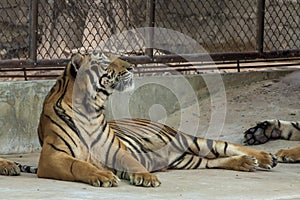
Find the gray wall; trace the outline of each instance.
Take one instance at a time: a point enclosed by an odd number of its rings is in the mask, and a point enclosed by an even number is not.
[[[194,104],[206,98],[212,98],[213,93],[220,92],[224,89],[223,82],[226,89],[236,85],[244,85],[253,82],[273,77],[273,79],[288,72],[252,72],[250,73],[240,73],[217,75],[174,76],[162,77],[150,77],[136,78],[135,83],[136,83],[135,90],[131,92],[121,93],[114,94],[107,105],[108,113],[108,118],[134,117],[147,118],[154,120],[158,120],[163,118],[167,118],[173,113]],[[54,81],[30,81],[26,82],[0,82],[0,154],[18,153],[35,152],[40,150],[37,134],[37,127],[42,105],[43,99],[54,83]],[[165,121],[168,124],[177,127],[177,123]]]

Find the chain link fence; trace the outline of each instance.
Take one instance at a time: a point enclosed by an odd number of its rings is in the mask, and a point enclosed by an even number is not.
[[[62,66],[71,54],[78,51],[85,52],[93,49],[108,50],[126,56],[135,56],[129,59],[136,63],[150,63],[154,62],[153,56],[175,52],[185,54],[197,55],[200,49],[192,49],[182,41],[172,35],[162,35],[165,39],[168,52],[147,48],[143,39],[136,35],[131,30],[141,27],[161,27],[174,30],[189,36],[195,40],[216,60],[241,60],[245,59],[287,57],[300,55],[300,0],[225,0],[221,1],[213,0],[191,0],[187,1],[177,0],[65,0],[58,1],[51,0],[1,0],[0,5],[0,70],[5,72],[15,68],[21,70],[33,68],[37,70],[45,66],[49,67]],[[124,37],[118,37],[117,41],[110,40],[109,47],[102,43],[113,36],[125,32]],[[177,55],[172,55],[163,59],[154,59],[164,62],[175,60]],[[151,42],[155,43],[155,38],[151,38]],[[201,57],[197,57],[201,62]]]

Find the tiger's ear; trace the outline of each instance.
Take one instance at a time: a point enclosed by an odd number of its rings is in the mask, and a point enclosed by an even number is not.
[[[83,55],[79,54],[81,53],[75,53],[77,54],[73,54],[71,57],[71,66],[69,68],[69,73],[75,78],[80,67],[82,63],[83,59]]]
[[[73,54],[71,57],[71,64],[75,67],[76,71],[79,69],[82,63],[83,59],[83,55],[79,53],[75,53],[77,54]]]

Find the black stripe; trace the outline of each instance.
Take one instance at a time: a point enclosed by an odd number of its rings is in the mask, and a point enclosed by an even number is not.
[[[191,156],[191,158],[185,163],[186,164],[179,168],[180,169],[188,169],[191,167],[187,167],[192,163],[193,159],[193,156]],[[186,160],[184,158],[180,164]],[[178,163],[178,165],[179,165],[179,164]]]
[[[68,106],[71,110],[72,108],[72,111],[76,113],[78,115],[82,117],[86,120],[89,120],[88,116],[81,112],[79,112],[75,109],[73,109],[69,104]],[[81,122],[82,122],[82,121],[81,120]]]
[[[48,145],[49,145],[54,149],[57,151],[58,151],[68,154],[67,152],[61,149],[60,149],[53,144],[48,143]]]
[[[171,140],[171,144],[173,147],[174,148],[178,151],[177,152],[181,153],[184,152],[180,146],[176,144],[178,143],[175,143],[179,141],[175,139],[172,141]]]
[[[100,92],[107,96],[110,96],[110,93],[109,93],[105,90],[101,88],[97,88],[96,91],[99,92]]]
[[[67,135],[70,140],[71,138],[71,140],[76,147],[77,147],[77,145],[75,141],[74,140],[62,126],[55,121],[51,119],[48,115],[45,115],[45,117],[47,117],[51,122],[57,126]]]
[[[73,172],[73,166],[76,161],[75,160],[71,163],[70,167],[70,171],[73,176],[75,176]]]
[[[290,140],[290,139],[292,136],[293,132],[291,131],[290,131],[287,138],[285,139],[289,140]]]
[[[108,75],[107,74],[103,74],[99,79],[99,84],[102,88],[106,88],[105,87],[102,83],[102,79],[106,77],[106,79]]]
[[[172,141],[173,138],[169,136],[171,134],[173,137],[177,135],[178,131],[176,131],[168,126],[155,122],[149,121],[151,120],[141,119],[127,119],[127,123],[131,123],[145,127],[145,128],[151,132],[153,132],[153,134],[157,136],[163,141],[167,144],[168,142]],[[169,141],[165,141],[163,137],[161,136],[165,136],[168,140]],[[155,132],[153,131],[154,129],[155,131]]]
[[[183,150],[186,151],[188,148],[190,150],[188,142],[185,136],[181,134],[178,134],[179,137],[180,135],[181,140],[180,140],[182,144],[181,145]]]
[[[198,168],[201,164],[202,162],[202,158],[199,157],[198,159],[199,159],[196,165],[194,165],[193,169],[198,169]]]
[[[159,127],[158,131],[156,128],[157,128],[156,126],[152,126],[151,122],[147,124],[133,120],[125,120],[121,119],[123,120],[112,121],[108,122],[111,123],[114,127],[116,129],[127,129],[124,127],[128,126],[132,127],[131,128],[136,130],[136,129],[140,130],[144,135],[147,130],[147,133],[150,138],[151,137],[153,136],[149,136],[149,132],[150,133],[159,138],[160,140],[166,144],[168,144],[172,139],[168,136],[167,136],[162,127]],[[140,135],[137,130],[134,134],[135,135]],[[165,136],[167,137],[163,137],[164,136]],[[167,138],[167,141],[166,139]]]
[[[113,136],[112,140],[111,140],[109,145],[107,149],[107,152],[105,152],[106,156],[105,163],[103,164],[107,165],[109,162],[108,163],[109,157],[109,155],[113,152],[111,150],[113,146],[113,144],[115,140],[115,136]]]
[[[75,66],[70,62],[70,70],[69,71],[71,76],[75,78],[76,78],[77,74],[77,70]]]
[[[62,100],[64,99],[66,92],[67,91],[69,82],[68,81],[65,85],[64,90],[62,93],[62,94],[58,100],[53,108],[58,117],[68,125],[68,127],[72,129],[75,134],[77,135],[80,140],[85,146],[87,149],[88,147],[88,146],[86,142],[82,136],[80,132],[77,128],[74,122],[70,116],[66,113],[64,108],[62,106]]]
[[[73,150],[72,149],[71,145],[61,136],[56,132],[54,130],[53,133],[61,139],[65,144],[68,148],[71,153],[72,157],[75,157],[75,154]]]
[[[99,132],[97,136],[93,142],[91,144],[91,148],[100,141],[101,137],[102,137],[104,132],[107,127],[107,122],[105,121],[101,128],[101,130],[99,130]]]
[[[299,131],[300,131],[300,128],[298,123],[292,123],[294,122],[291,123],[293,127]]]
[[[280,120],[277,120],[278,125],[279,129],[281,127],[281,123]]]
[[[198,139],[199,138],[195,137],[193,138],[193,142],[196,147],[198,152],[197,153],[198,156],[200,153],[200,149],[201,151],[199,144],[198,143]]]
[[[189,135],[184,134],[180,134],[183,136],[181,137],[185,137],[189,140],[192,140],[193,143],[189,145],[189,147],[187,149],[190,153],[198,156],[200,151],[200,148],[198,144],[197,143],[197,138]],[[191,148],[192,144],[196,146],[196,152]]]
[[[117,135],[118,139],[119,137],[121,141],[122,141],[130,146],[129,150],[131,150],[132,152],[139,153],[143,153],[141,152],[142,148],[141,150],[140,146],[138,146],[134,145],[131,141],[130,142],[128,138],[130,137],[131,140],[133,138],[124,134],[121,135]],[[139,144],[141,144],[137,142],[135,138],[132,140],[134,141]]]
[[[119,149],[118,147],[114,153],[112,160],[112,165],[114,169],[118,169],[120,167],[116,166],[116,165],[118,158],[119,151],[121,150],[120,145],[119,143]]]
[[[207,169],[212,169],[207,165],[209,164],[209,160],[208,159],[205,167]]]
[[[175,167],[173,165],[177,162],[182,161],[180,160],[184,160],[182,159],[188,154],[185,152],[178,157],[172,162],[169,164],[169,167],[173,167],[171,166]]]
[[[215,141],[208,139],[206,141],[208,148],[211,152],[213,155],[214,153],[214,155],[217,159],[219,157],[219,153],[216,151],[215,150],[213,147],[213,142]]]
[[[95,72],[93,73],[96,73],[96,75],[99,79],[100,76],[98,68],[97,64],[96,66],[97,62],[95,65],[92,65],[91,70]],[[93,63],[92,62],[92,64],[93,64]]]
[[[126,134],[122,127],[122,130],[118,130],[118,132],[116,132],[116,136],[125,144],[130,151],[132,156],[137,160],[139,160],[145,167],[146,163],[146,158],[143,156],[147,156],[147,160],[151,160],[151,158],[149,154],[150,152],[155,154],[158,155],[154,152],[152,152],[153,150],[145,148],[141,142],[134,136]],[[127,133],[128,133],[132,131],[128,130]],[[129,141],[132,140],[133,142]],[[134,142],[135,144],[132,143]]]
[[[110,127],[108,127],[108,134],[103,135],[105,134],[102,135],[106,137],[103,143],[104,144],[106,144],[108,141],[110,137],[109,136],[113,135],[115,138],[114,134],[110,133]],[[103,134],[105,131],[104,129]],[[107,129],[107,128],[106,127],[106,129]]]
[[[226,155],[228,146],[228,143],[226,142],[224,142],[224,155]]]
[[[92,86],[95,82],[94,78],[91,72],[92,71],[87,70],[84,72],[86,72],[90,80],[90,84],[91,82]]]

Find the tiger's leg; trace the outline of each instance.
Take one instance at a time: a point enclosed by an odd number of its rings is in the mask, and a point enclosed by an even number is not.
[[[187,149],[189,153],[210,159],[220,158],[225,157],[240,156],[244,155],[256,158],[258,162],[259,167],[269,169],[276,166],[277,164],[277,160],[275,156],[270,153],[252,148],[239,145],[222,141],[218,141],[200,138],[195,138],[190,145],[188,149]]]
[[[129,180],[131,184],[136,186],[153,187],[157,187],[162,183],[158,180],[157,176],[151,173],[137,160],[131,155],[129,151],[121,150],[116,156],[114,167],[118,176],[123,179]]]
[[[270,169],[276,166],[278,162],[276,156],[268,152],[240,145],[236,144],[228,143],[227,149],[223,149],[222,147],[223,145],[221,141],[218,141],[215,147],[217,149],[215,150],[220,150],[222,153],[222,148],[224,151],[223,155],[226,156],[245,155],[249,156],[254,157],[256,158],[258,162],[258,166],[262,168],[269,169]]]
[[[246,143],[250,145],[258,144],[262,144],[272,139],[277,139],[296,140],[300,140],[300,127],[299,122],[294,122],[279,120],[265,120],[267,121],[260,122],[254,127],[251,128],[244,132],[244,143]]]
[[[210,159],[204,158],[194,155],[188,154],[184,154],[186,155],[179,157],[181,158],[177,160],[170,164],[169,168],[172,169],[202,169],[206,168],[207,169],[216,168],[232,170],[241,171],[247,171],[245,172],[255,171],[258,164],[257,159],[256,161],[255,157],[245,155],[226,157]]]
[[[300,162],[300,147],[294,147],[296,148],[288,149],[283,149],[279,150],[276,154],[277,157],[279,162],[287,163]]]
[[[0,174],[3,175],[19,175],[20,173],[20,168],[12,161],[11,161],[4,159],[0,158]]]
[[[39,162],[37,176],[43,178],[49,178],[68,181],[75,181],[87,183],[94,186],[98,186],[109,187],[117,185],[118,181],[119,181],[118,177],[114,175],[111,171],[104,169],[100,169],[87,162],[77,159],[68,154],[64,151],[58,151],[57,149],[53,149],[53,147],[45,142],[42,149]]]

